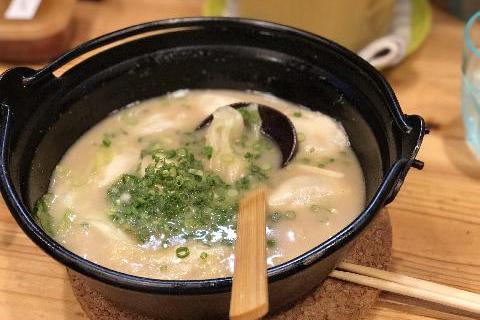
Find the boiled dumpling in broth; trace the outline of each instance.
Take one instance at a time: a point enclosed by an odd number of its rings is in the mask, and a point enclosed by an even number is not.
[[[300,137],[300,140],[303,140],[299,147],[297,156],[300,157],[306,156],[315,157],[318,159],[334,156],[349,146],[349,140],[342,126],[333,119],[321,113],[308,110],[304,110],[301,117],[294,117],[291,119],[295,126],[297,133]]]
[[[335,171],[313,167],[314,166],[298,165],[293,164],[288,173],[291,177],[285,179],[279,178],[284,181],[277,187],[272,190],[269,196],[268,201],[269,206],[274,207],[287,207],[290,209],[304,208],[323,203],[328,203],[332,197],[344,196],[349,190],[344,181],[345,177],[344,175]]]
[[[260,186],[266,188],[268,195],[266,219],[267,225],[267,263],[269,267],[291,260],[328,239],[355,219],[365,205],[365,189],[362,171],[341,124],[325,115],[263,93],[226,90],[181,90],[159,97],[135,103],[112,114],[84,134],[67,152],[53,173],[48,193],[38,200],[35,213],[38,223],[63,246],[80,256],[117,271],[150,278],[191,280],[224,277],[232,274],[234,263],[234,244],[236,237],[236,217],[240,201],[245,195]],[[274,142],[260,133],[261,119],[257,109],[259,104],[267,105],[285,114],[294,124],[297,130],[299,151],[287,167],[281,167],[281,154]],[[219,107],[242,101],[252,102],[247,108]],[[212,114],[213,118],[209,126],[201,130],[196,130],[200,122]]]
[[[206,137],[206,145],[210,146],[213,150],[211,159],[209,161],[208,166],[210,170],[214,171],[222,177],[224,181],[230,184],[234,182],[245,175],[247,164],[245,159],[235,153],[233,146],[236,140],[240,139],[245,129],[244,121],[240,112],[229,106],[218,108],[213,114],[213,119],[207,130]]]
[[[101,172],[98,176],[98,187],[105,187],[109,185],[115,181],[118,177],[120,175],[125,172],[132,172],[137,166],[138,156],[138,152],[135,150],[125,150],[124,152],[109,156],[108,153],[109,150],[102,149],[98,152],[107,154],[105,155],[97,155],[101,160],[97,162],[105,161],[105,164],[99,164],[99,166],[105,166],[102,168],[97,168]]]

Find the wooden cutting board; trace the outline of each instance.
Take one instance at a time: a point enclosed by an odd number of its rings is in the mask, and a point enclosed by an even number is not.
[[[0,61],[33,62],[38,62],[47,61],[57,56],[69,47],[72,39],[72,19],[75,6],[76,0],[42,0],[37,11],[31,19],[7,18],[6,11],[12,0],[0,0]],[[20,4],[17,8],[21,8]]]

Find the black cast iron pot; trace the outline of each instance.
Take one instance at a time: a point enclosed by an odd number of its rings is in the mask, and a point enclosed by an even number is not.
[[[262,91],[325,113],[342,122],[363,169],[367,188],[367,200],[364,211],[350,224],[329,240],[293,260],[268,270],[271,313],[287,307],[319,285],[342,257],[351,241],[364,229],[379,210],[394,198],[411,166],[421,167],[422,162],[415,160],[425,130],[422,118],[403,114],[391,88],[376,70],[353,53],[326,39],[284,26],[259,21],[221,18],[189,18],[153,22],[127,28],[90,41],[74,49],[39,71],[26,68],[13,68],[0,77],[1,122],[0,127],[1,190],[6,202],[17,222],[28,236],[47,253],[72,270],[112,301],[137,312],[164,318],[215,318],[228,316],[231,277],[197,281],[166,281],[142,278],[113,271],[79,257],[55,242],[36,224],[31,214],[35,201],[46,192],[52,171],[70,145],[86,131],[111,112],[132,102],[160,95],[182,88],[215,88]],[[104,50],[80,63],[71,62],[75,58],[97,48]]]

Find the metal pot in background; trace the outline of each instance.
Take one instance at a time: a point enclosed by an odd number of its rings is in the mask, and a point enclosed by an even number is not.
[[[260,1],[254,0],[206,0],[204,15],[222,15],[226,16],[259,19],[287,25],[299,28],[322,36],[337,42],[353,51],[357,51],[363,48],[372,41],[386,34],[390,30],[395,0],[332,0],[264,0]]]

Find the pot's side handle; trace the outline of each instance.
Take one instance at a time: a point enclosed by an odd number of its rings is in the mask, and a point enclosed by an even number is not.
[[[406,121],[410,129],[405,135],[404,138],[405,144],[404,142],[402,156],[411,160],[414,161],[417,155],[423,140],[424,135],[430,133],[426,126],[425,122],[423,118],[417,115],[405,115]]]
[[[12,154],[12,148],[16,147],[15,143],[10,144],[13,135],[21,131],[21,126],[25,124],[25,120],[29,118],[37,105],[29,102],[32,96],[32,90],[26,88],[23,84],[23,79],[35,73],[34,69],[23,67],[17,67],[8,70],[0,75],[0,169],[2,172],[2,178],[5,179],[0,185],[4,187],[13,188],[13,183],[10,178],[10,172],[8,170]],[[16,183],[18,186],[18,181],[13,179]],[[2,192],[6,191],[3,188]]]
[[[9,119],[3,111],[6,107],[10,110],[11,116],[10,118],[15,117],[15,119],[19,118],[20,122],[28,118],[35,108],[34,104],[28,103],[31,99],[34,88],[27,88],[24,83],[24,79],[35,74],[37,71],[33,69],[25,67],[16,67],[8,70],[1,74],[0,75],[0,103],[2,106],[2,112],[0,121],[4,124]]]
[[[420,170],[424,168],[424,163],[416,158],[417,155],[423,140],[424,135],[430,132],[426,129],[424,119],[417,115],[405,115],[406,122],[409,126],[409,130],[404,135],[402,139],[402,148],[401,159],[396,164],[401,164],[402,168],[395,180],[393,187],[385,202],[387,204],[393,201],[401,188],[410,168],[413,167]]]

